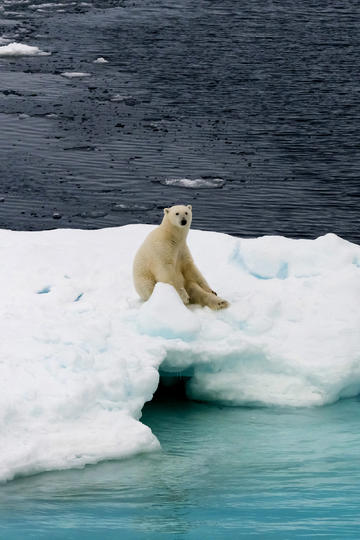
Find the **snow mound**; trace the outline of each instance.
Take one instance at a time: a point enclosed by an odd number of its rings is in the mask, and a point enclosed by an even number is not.
[[[15,42],[13,42],[6,45],[0,47],[0,57],[11,56],[47,56],[52,54],[49,52],[45,52],[41,50],[35,46],[31,46]]]
[[[139,332],[153,336],[159,336],[168,339],[178,338],[187,341],[193,339],[200,329],[200,324],[196,316],[185,306],[174,288],[168,284],[162,283],[157,283],[152,295],[148,301],[141,306],[137,320]]]
[[[189,246],[197,264],[213,288],[231,303],[231,308],[218,312],[196,306],[185,307],[171,286],[159,283],[147,304],[139,300],[132,284],[132,263],[136,250],[153,227],[146,225],[128,226],[94,231],[62,230],[29,233],[0,230],[0,296],[1,345],[0,350],[0,480],[5,481],[17,476],[45,470],[79,467],[105,459],[119,458],[158,448],[160,444],[148,428],[139,421],[144,403],[151,399],[159,381],[159,372],[192,374],[187,389],[190,397],[232,405],[299,406],[322,405],[360,392],[360,247],[331,234],[312,240],[293,240],[281,237],[241,239],[218,233],[192,230],[189,234]]]

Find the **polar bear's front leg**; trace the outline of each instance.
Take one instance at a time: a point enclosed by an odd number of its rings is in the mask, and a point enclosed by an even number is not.
[[[195,283],[199,285],[203,290],[209,293],[216,295],[217,293],[211,289],[211,288],[204,277],[194,263],[194,262],[189,251],[187,251],[185,256],[185,260],[183,266],[183,271],[186,287],[188,283]]]
[[[186,281],[193,282],[197,284],[204,291],[208,293],[210,293],[216,296],[217,296],[217,293],[213,290],[211,288],[205,279],[195,265],[193,265],[193,266],[186,276]]]

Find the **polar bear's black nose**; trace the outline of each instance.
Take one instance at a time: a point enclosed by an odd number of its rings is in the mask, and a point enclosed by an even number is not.
[[[183,225],[183,226],[187,224],[187,220],[186,219],[182,219],[181,221],[181,225]]]

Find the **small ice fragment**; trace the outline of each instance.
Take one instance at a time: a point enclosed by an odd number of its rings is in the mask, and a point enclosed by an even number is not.
[[[168,178],[160,181],[161,185],[189,188],[195,189],[208,188],[220,188],[225,184],[225,180],[221,178],[200,177],[200,178],[191,179],[187,178]]]
[[[114,102],[126,101],[124,100],[131,98],[131,96],[124,95],[118,94],[114,94],[111,98],[110,100]]]
[[[64,72],[60,74],[62,75],[61,76],[68,78],[76,78],[87,77],[91,76],[91,74],[86,72]]]
[[[108,212],[105,210],[89,210],[81,213],[80,216],[84,218],[99,218],[104,217],[106,216]]]
[[[0,47],[0,56],[46,56],[51,55],[51,53],[42,51],[36,46],[31,46],[15,42],[13,42],[6,45]]]
[[[123,211],[136,212],[149,211],[153,209],[155,205],[150,203],[151,204],[146,205],[140,204],[131,204],[115,203],[112,207],[113,212],[114,211]]]
[[[92,62],[94,63],[101,64],[108,63],[108,59],[107,61],[106,59],[102,57],[98,57],[97,59]]]

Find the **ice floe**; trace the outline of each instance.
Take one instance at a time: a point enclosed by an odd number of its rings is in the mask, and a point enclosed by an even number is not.
[[[106,59],[102,57],[98,57],[97,59],[92,62],[94,63],[101,64],[108,63],[108,59],[107,61]]]
[[[52,54],[49,52],[45,52],[35,46],[31,46],[17,42],[13,42],[6,45],[0,46],[0,57],[12,56],[47,56]]]
[[[193,179],[187,178],[167,178],[159,182],[162,184],[168,186],[172,186],[188,188],[196,189],[207,188],[217,188],[221,187],[225,184],[225,180],[221,178],[211,177],[202,177]]]
[[[78,78],[87,77],[91,76],[91,74],[86,72],[63,72],[62,71],[61,76],[68,78]]]
[[[147,224],[93,231],[61,230],[41,232],[16,232],[0,229],[1,279],[0,325],[1,329],[0,364],[0,480],[5,481],[15,476],[46,470],[79,467],[105,459],[113,459],[159,448],[159,441],[140,420],[143,404],[151,399],[158,385],[159,371],[165,374],[189,373],[188,397],[236,406],[307,406],[322,405],[360,392],[360,247],[331,234],[312,240],[294,240],[281,237],[242,239],[219,233],[191,230],[188,243],[197,264],[213,288],[231,303],[231,307],[218,313],[198,306],[185,307],[171,286],[158,283],[150,300],[144,304],[138,298],[132,284],[132,263],[135,252],[152,227]]]

